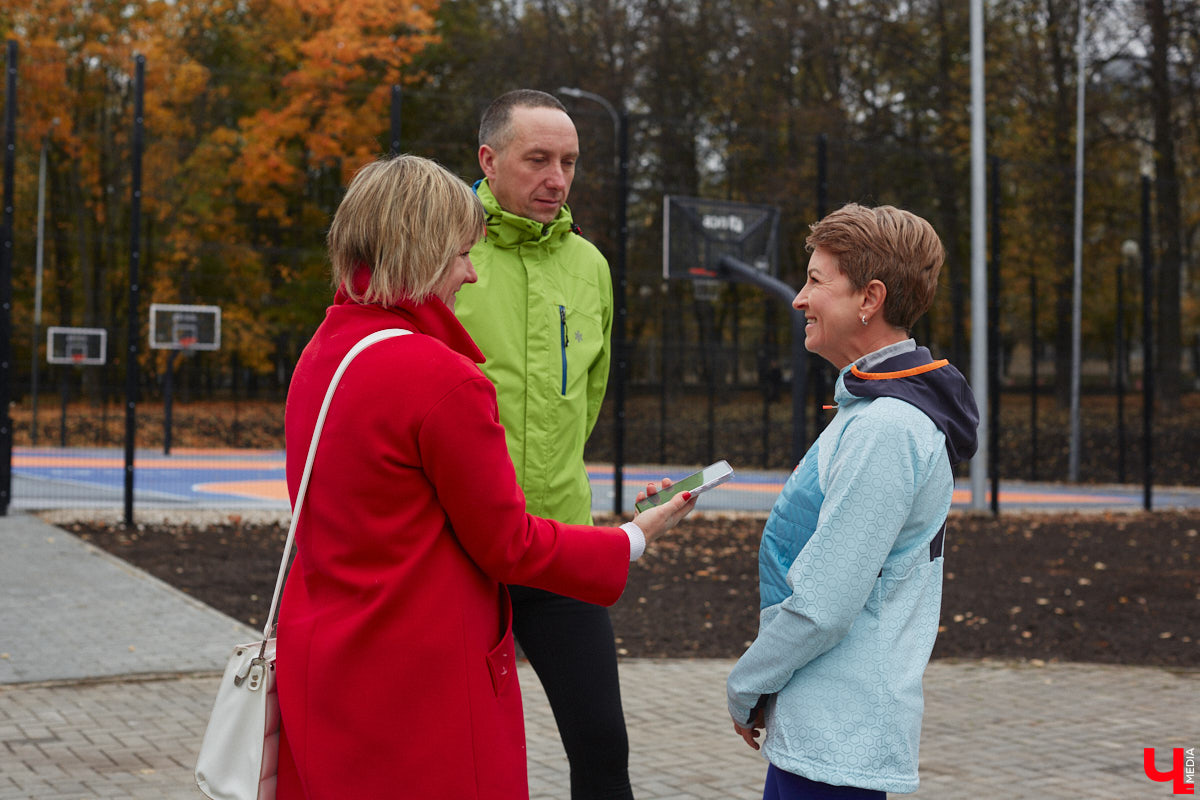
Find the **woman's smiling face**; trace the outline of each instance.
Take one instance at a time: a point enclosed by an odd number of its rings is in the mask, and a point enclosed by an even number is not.
[[[478,280],[470,256],[470,250],[474,242],[463,243],[460,250],[451,260],[445,271],[441,280],[435,288],[433,293],[452,311],[454,311],[457,291],[466,283],[474,283]]]
[[[840,370],[860,355],[853,341],[862,325],[859,315],[863,292],[854,289],[846,275],[839,268],[837,258],[821,248],[817,248],[810,257],[806,282],[793,302],[793,307],[803,312],[806,320],[805,333],[805,346],[807,350],[824,358]]]

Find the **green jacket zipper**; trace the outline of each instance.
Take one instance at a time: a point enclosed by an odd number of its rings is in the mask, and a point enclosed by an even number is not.
[[[568,345],[568,337],[566,321],[565,308],[562,304],[558,306],[560,321],[561,343],[561,356],[562,378],[561,392],[562,396],[566,396],[567,390],[567,362],[566,349]]]

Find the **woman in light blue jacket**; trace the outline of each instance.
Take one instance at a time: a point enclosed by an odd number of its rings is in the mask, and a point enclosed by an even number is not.
[[[870,800],[917,790],[918,748],[923,707],[922,678],[939,626],[945,524],[953,493],[952,465],[975,454],[978,410],[962,373],[943,360],[935,360],[908,335],[914,323],[932,304],[945,251],[934,229],[922,218],[889,205],[871,209],[851,203],[814,225],[806,243],[812,253],[805,283],[792,305],[806,314],[806,347],[840,369],[834,394],[837,412],[789,478],[765,525],[759,557],[761,609],[758,635],[727,678],[728,706],[737,732],[754,748],[764,727],[763,753],[769,763],[764,798],[827,798]]]

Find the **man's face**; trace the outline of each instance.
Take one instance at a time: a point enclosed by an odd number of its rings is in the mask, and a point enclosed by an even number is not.
[[[579,152],[578,137],[573,123],[566,113],[552,108],[517,107],[513,109],[511,121],[513,137],[499,152],[488,145],[481,146],[479,153],[480,165],[498,202],[504,210],[545,224],[553,220],[567,200]]]

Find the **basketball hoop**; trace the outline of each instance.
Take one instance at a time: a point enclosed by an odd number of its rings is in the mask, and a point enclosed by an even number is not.
[[[183,351],[187,354],[198,351],[220,350],[220,307],[207,305],[155,304],[150,305],[150,343],[151,348]]]
[[[106,363],[107,330],[100,328],[84,328],[57,326],[50,326],[47,331],[46,360],[51,364],[79,366],[102,365]]]

